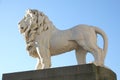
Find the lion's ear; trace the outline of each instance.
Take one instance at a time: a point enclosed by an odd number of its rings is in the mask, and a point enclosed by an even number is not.
[[[45,17],[44,20],[44,31],[48,30],[49,24],[48,17]]]
[[[44,20],[44,16],[41,16],[39,13],[38,15],[38,23],[39,27],[43,22]]]
[[[44,28],[43,29],[44,31],[48,30],[48,25],[46,24],[44,24]]]
[[[37,12],[42,16],[44,16],[43,12]]]

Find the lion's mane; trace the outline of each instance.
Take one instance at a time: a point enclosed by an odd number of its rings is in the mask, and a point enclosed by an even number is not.
[[[29,26],[25,33],[25,38],[27,45],[26,43],[26,48],[29,53],[29,55],[36,58],[36,57],[40,57],[39,56],[38,52],[36,48],[37,46],[36,47],[37,43],[35,41],[36,38],[39,34],[39,36],[42,35],[40,40],[40,44],[44,44],[45,46],[49,47],[49,38],[51,30],[50,32],[50,30],[54,29],[54,25],[52,23],[48,18],[46,15],[41,12],[37,10],[31,10],[25,14],[28,14],[32,16],[30,17],[32,17],[30,22],[31,26]],[[48,32],[48,35],[44,35],[44,32]]]

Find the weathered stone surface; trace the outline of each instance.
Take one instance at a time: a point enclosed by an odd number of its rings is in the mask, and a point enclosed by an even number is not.
[[[11,73],[3,74],[3,76],[2,80],[117,80],[116,78],[116,74],[112,71],[109,69],[102,67],[96,66],[93,64],[88,64],[84,65],[78,65],[65,67],[55,68],[48,69],[38,70],[29,71],[19,72]]]
[[[94,64],[96,64],[98,66],[104,66],[104,63],[105,57],[107,53],[108,44],[108,40],[106,35],[104,31],[99,28],[98,27],[84,24],[73,26],[72,28],[65,30],[61,30],[57,29],[54,25],[44,13],[35,9],[28,9],[25,14],[23,19],[19,22],[19,29],[21,33],[24,36],[26,44],[26,48],[29,53],[29,55],[33,57],[38,59],[37,61],[36,69],[43,69],[50,68],[51,66],[51,56],[53,56],[65,53],[66,52],[68,52],[72,50],[75,50],[77,62],[79,65],[82,64],[87,64],[86,61],[86,56],[87,52],[91,52],[89,53],[93,54],[94,60]],[[103,39],[103,48],[100,48],[97,44],[97,36],[95,36],[99,34]]]

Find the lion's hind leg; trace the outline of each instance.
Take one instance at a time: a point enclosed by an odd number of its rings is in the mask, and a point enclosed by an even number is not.
[[[94,57],[94,62],[93,63],[98,66],[103,66],[102,54],[100,48],[96,45],[90,45],[86,47],[87,51],[91,53]]]
[[[86,50],[82,49],[83,48],[80,48],[76,49],[76,56],[78,64],[86,64]]]
[[[94,64],[96,64],[98,66],[103,66],[103,63],[101,49],[97,46],[96,42],[95,44],[92,40],[89,40],[89,42],[83,41],[77,41],[78,45],[82,47],[82,48],[88,52],[92,53],[93,57],[94,55],[94,61],[95,59]],[[83,57],[84,58],[83,53],[82,55]],[[83,58],[81,56],[80,58]],[[82,60],[84,60],[82,59],[80,59]]]

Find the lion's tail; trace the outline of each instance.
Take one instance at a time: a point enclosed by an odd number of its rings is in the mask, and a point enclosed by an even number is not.
[[[107,55],[108,43],[108,39],[104,31],[97,27],[94,27],[96,33],[100,34],[103,38],[104,42],[103,51],[104,56],[103,54],[103,59],[105,59],[106,53]]]

